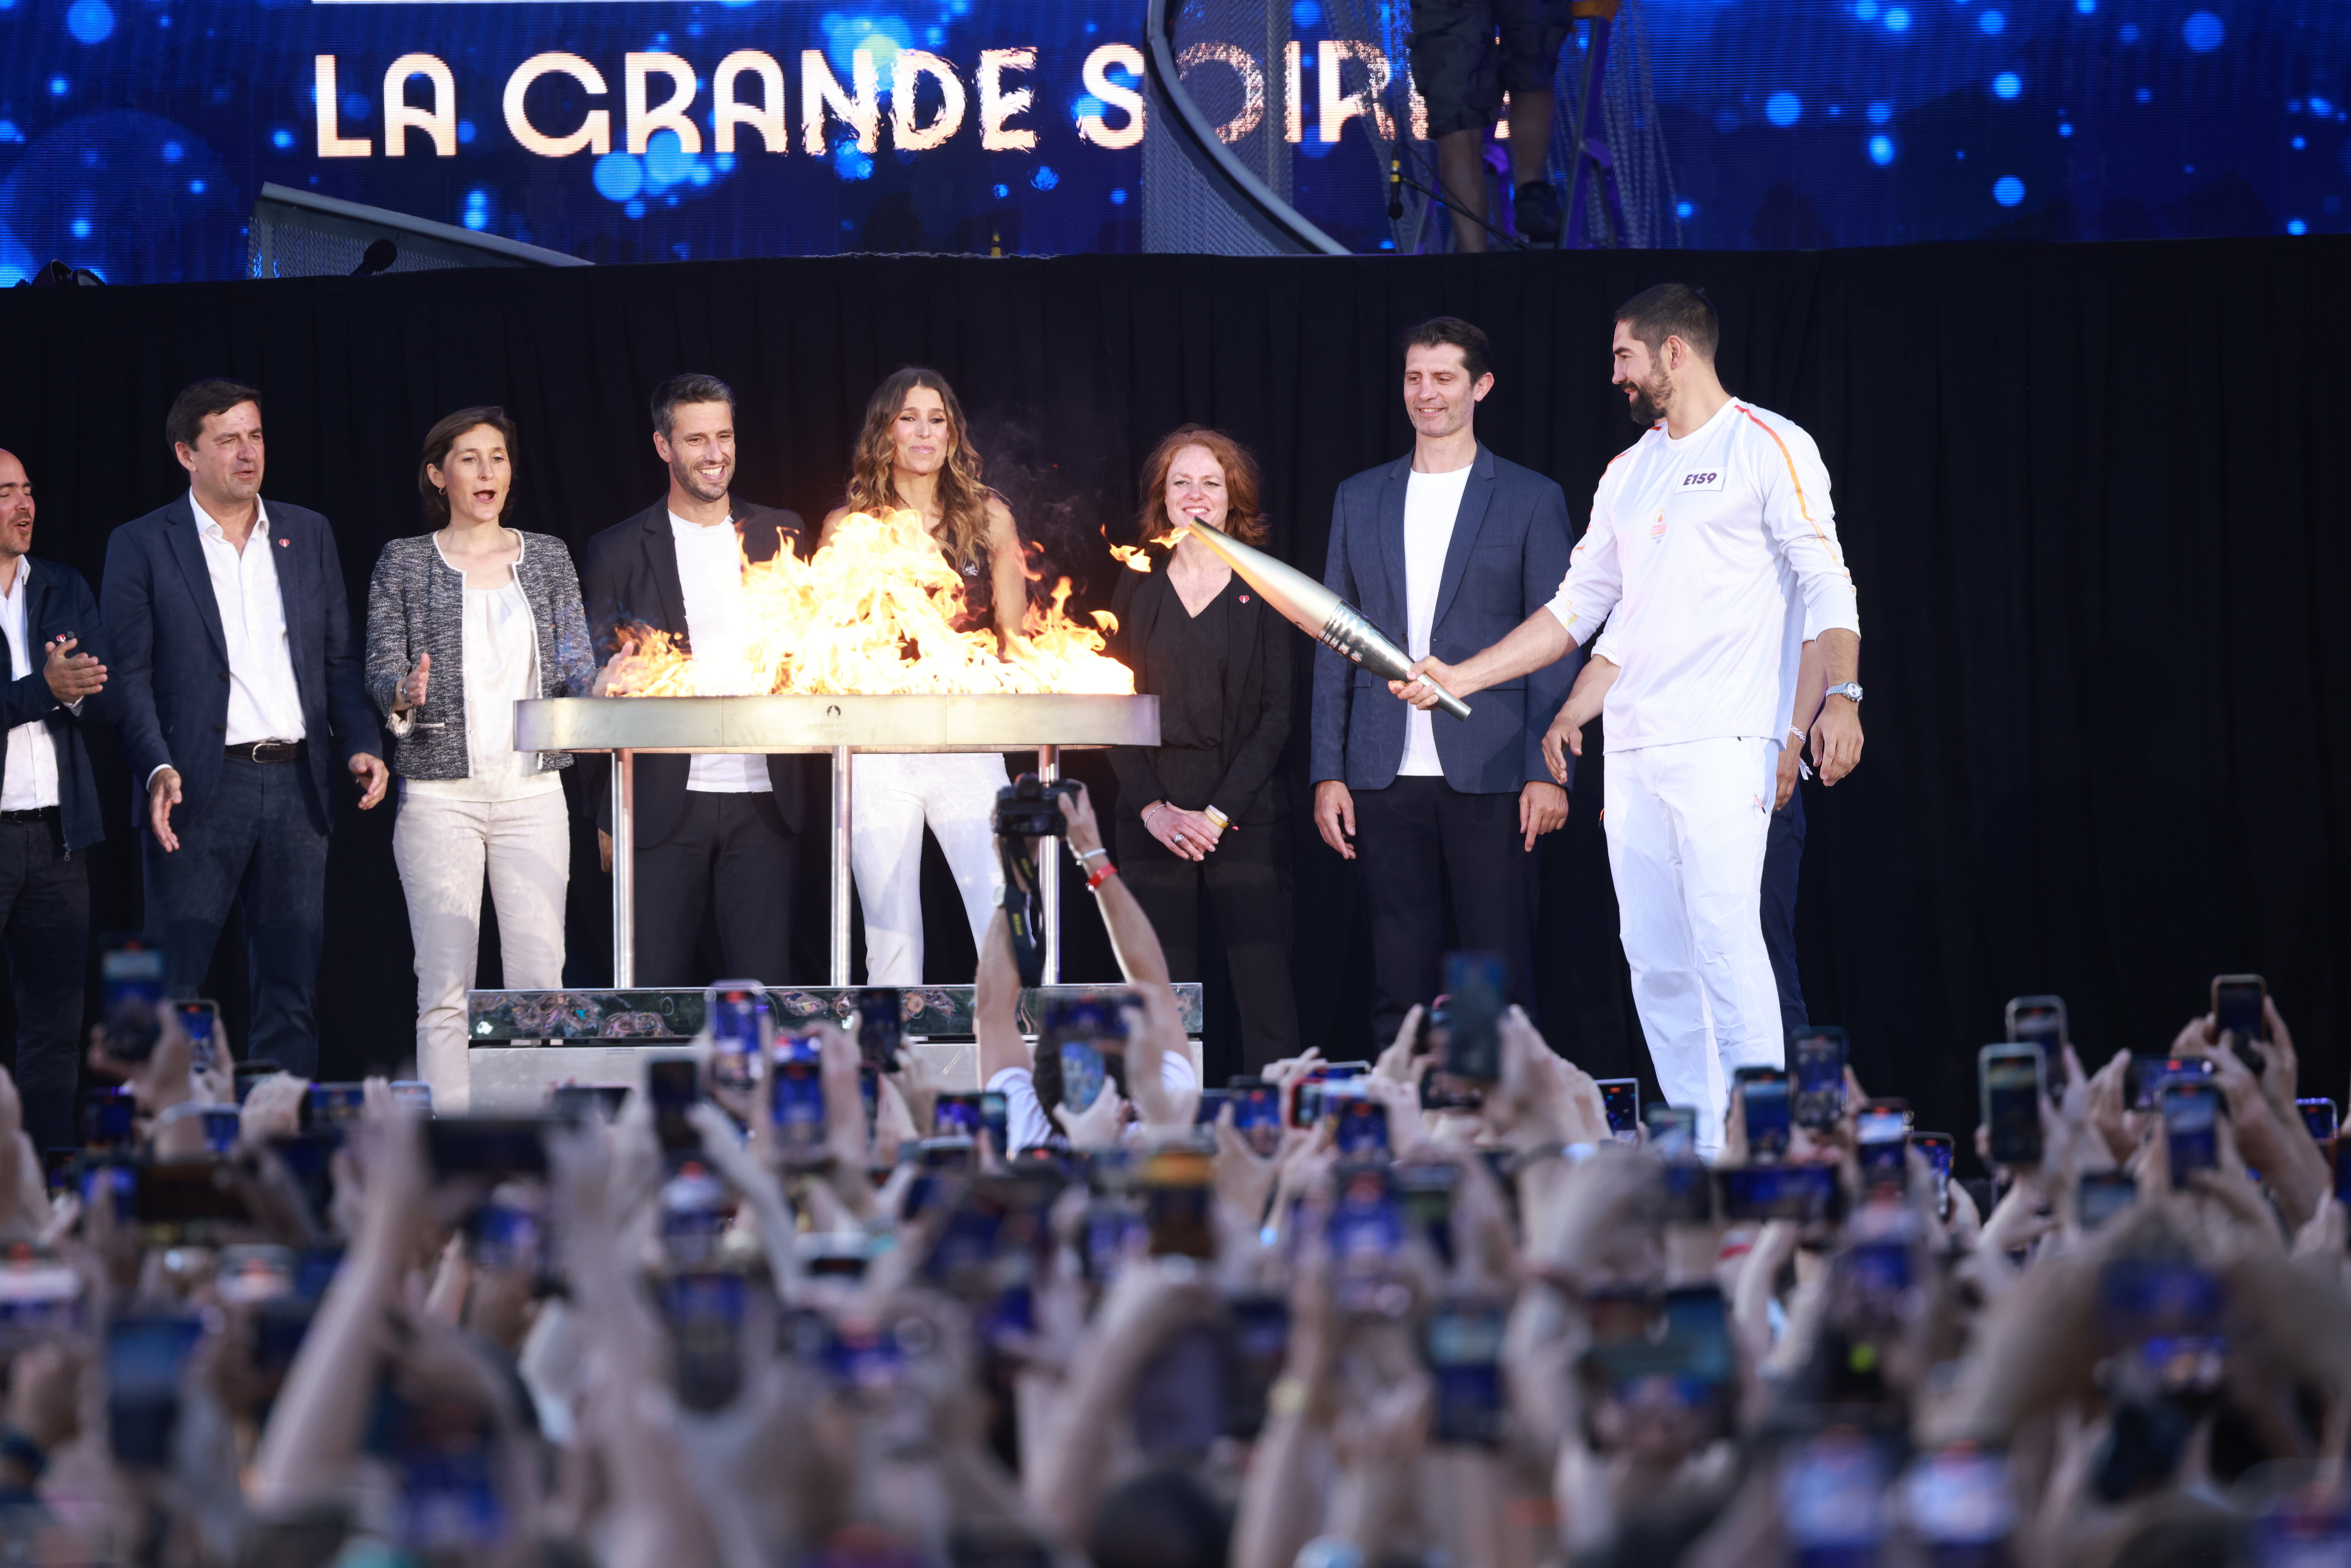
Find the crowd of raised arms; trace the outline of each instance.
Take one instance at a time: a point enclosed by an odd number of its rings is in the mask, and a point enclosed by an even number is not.
[[[2351,1315],[2328,1102],[2303,1100],[2289,1030],[2264,997],[2088,1069],[2068,1044],[1991,1047],[1984,1062],[1988,1187],[1949,1176],[1950,1145],[1854,1081],[1831,1030],[1796,1043],[1792,1071],[1742,1073],[1717,1164],[1694,1159],[1688,1117],[1593,1081],[1458,962],[1462,994],[1413,1012],[1376,1062],[1327,1063],[1311,1052],[1202,1093],[1156,944],[1076,789],[1059,807],[1127,982],[1049,1017],[1032,1062],[1005,915],[989,928],[976,983],[981,1094],[945,1092],[929,1051],[877,1030],[760,1024],[652,1056],[643,1090],[569,1088],[538,1118],[434,1117],[413,1087],[239,1072],[224,1034],[192,1041],[177,1010],[118,1000],[94,1032],[88,1147],[44,1173],[0,1077],[0,1205],[15,1243],[0,1273],[6,1370],[0,1500],[8,1562],[260,1564],[599,1563],[627,1568],[956,1564],[1889,1564],[2335,1563],[2347,1538],[2338,1487],[2351,1414]]]

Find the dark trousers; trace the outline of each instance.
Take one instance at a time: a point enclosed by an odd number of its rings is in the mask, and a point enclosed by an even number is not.
[[[719,978],[757,979],[770,985],[788,984],[792,911],[798,860],[798,836],[785,822],[769,793],[723,793],[689,790],[674,827],[658,844],[639,847],[634,854],[636,983],[648,987],[694,987]],[[706,914],[715,914],[720,951],[719,975],[695,974],[696,946]]]
[[[164,938],[170,992],[185,998],[201,995],[232,900],[241,912],[249,965],[252,1011],[240,1059],[267,1058],[296,1076],[315,1077],[319,1061],[314,998],[322,944],[325,876],[329,836],[314,821],[304,763],[269,764],[229,758],[213,796],[192,819],[176,812],[172,823],[182,847],[167,854],[149,833],[141,833],[148,927]]]
[[[1298,1025],[1289,963],[1290,899],[1276,865],[1274,825],[1254,825],[1224,835],[1204,862],[1186,861],[1167,851],[1137,820],[1117,821],[1116,861],[1120,873],[1157,934],[1174,982],[1200,981],[1199,920],[1202,893],[1213,900],[1225,945],[1225,957],[1241,1024],[1241,1071],[1252,1073],[1298,1051]]]
[[[1761,899],[1762,934],[1776,982],[1785,1036],[1791,1036],[1809,1026],[1797,964],[1795,938],[1795,918],[1799,877],[1806,825],[1801,783],[1785,807],[1774,812],[1769,827]]]
[[[37,1150],[76,1145],[82,1142],[76,1125],[75,1095],[84,1011],[83,977],[89,914],[87,861],[73,859],[63,848],[57,822],[0,823],[0,905],[17,1019],[15,1080],[22,1103],[24,1126]]]
[[[1519,826],[1519,793],[1466,794],[1437,776],[1400,776],[1384,789],[1353,791],[1357,828],[1355,842],[1370,901],[1374,982],[1373,1021],[1374,1051],[1390,1045],[1408,1007],[1429,1002],[1439,991],[1447,901],[1460,949],[1499,952],[1509,957],[1512,998],[1533,1013],[1530,862]]]

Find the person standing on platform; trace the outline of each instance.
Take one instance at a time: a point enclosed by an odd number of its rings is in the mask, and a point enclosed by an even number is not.
[[[514,705],[518,699],[603,694],[570,556],[561,540],[506,527],[517,443],[515,424],[501,408],[476,406],[445,416],[426,434],[417,483],[431,532],[389,541],[372,572],[366,633],[368,689],[393,737],[392,768],[400,778],[392,849],[410,914],[418,980],[417,1063],[440,1111],[464,1111],[468,1102],[466,993],[475,985],[485,870],[496,902],[505,986],[547,990],[561,987],[570,854],[569,821],[558,769],[572,766],[570,754],[517,751]]]
[[[1669,283],[1638,294],[1615,313],[1613,372],[1645,434],[1603,474],[1587,530],[1552,601],[1493,646],[1462,661],[1416,660],[1413,679],[1390,687],[1419,707],[1437,701],[1422,674],[1463,697],[1556,664],[1605,623],[1621,672],[1600,701],[1571,699],[1545,746],[1562,768],[1593,714],[1604,711],[1610,806],[1604,819],[1635,1003],[1666,1100],[1698,1110],[1702,1149],[1719,1149],[1727,1083],[1738,1066],[1783,1064],[1785,1042],[1758,908],[1781,741],[1788,732],[1798,654],[1797,619],[1816,633],[1828,695],[1812,733],[1814,760],[1828,786],[1848,775],[1861,755],[1858,609],[1834,528],[1828,477],[1811,438],[1791,422],[1729,396],[1713,370],[1719,327],[1714,308],[1696,290]]]
[[[261,500],[266,455],[259,392],[233,382],[212,378],[183,389],[167,416],[167,434],[191,481],[189,492],[111,534],[100,598],[119,689],[120,744],[141,792],[146,924],[163,937],[172,994],[193,998],[203,987],[232,899],[242,911],[253,991],[247,1050],[299,1076],[316,1076],[318,1044],[313,1002],[323,937],[325,877],[333,801],[331,755],[358,784],[362,811],[382,800],[389,782],[376,717],[366,698],[336,542],[327,518],[305,508]]]
[[[0,934],[8,956],[17,1021],[15,1081],[23,1102],[24,1126],[37,1151],[78,1145],[73,1099],[82,1027],[89,899],[87,857],[74,858],[105,835],[81,727],[110,718],[104,631],[96,600],[77,570],[28,556],[37,512],[31,482],[18,457],[0,450],[0,630],[5,630],[11,672],[0,697],[7,741],[0,753]]]
[[[965,585],[960,632],[993,628],[1001,640],[1019,637],[1027,605],[1026,566],[1015,519],[1001,497],[985,485],[959,401],[938,371],[908,366],[888,377],[870,399],[855,452],[845,502],[825,518],[823,539],[829,545],[844,517],[915,512]],[[861,753],[852,762],[852,860],[865,929],[868,985],[912,987],[924,983],[924,932],[919,883],[925,824],[937,838],[958,888],[976,945],[982,938],[998,899],[1001,873],[990,818],[997,792],[1009,783],[1001,755],[990,753]]]
[[[806,797],[801,758],[791,754],[643,754],[634,758],[634,952],[638,986],[684,988],[721,977],[789,981],[791,920]],[[737,450],[734,393],[715,376],[684,373],[662,383],[652,398],[653,443],[670,475],[666,496],[638,515],[595,536],[587,546],[583,586],[590,628],[601,658],[633,648],[648,630],[687,639],[698,688],[719,695],[742,692],[748,626],[742,586],[743,566],[803,549],[806,528],[798,514],[738,500],[730,494]],[[705,915],[715,911],[720,951],[719,976],[697,975],[694,959]],[[603,863],[611,867],[610,795],[606,790],[600,835]]]
[[[1486,137],[1507,106],[1508,149],[1515,232],[1541,244],[1556,244],[1562,227],[1562,200],[1547,169],[1556,101],[1553,84],[1561,50],[1573,20],[1571,0],[1410,0],[1409,57],[1413,78],[1427,106],[1427,135],[1437,141],[1438,172],[1445,194],[1461,211],[1449,214],[1456,251],[1482,254],[1490,242],[1479,218],[1489,218]]]
[[[1573,681],[1577,661],[1558,662],[1498,685],[1460,721],[1395,704],[1369,673],[1325,646],[1315,653],[1310,759],[1317,831],[1345,859],[1362,858],[1371,906],[1376,1043],[1385,1045],[1411,1005],[1431,1000],[1437,984],[1448,894],[1458,945],[1508,956],[1515,996],[1531,1009],[1531,854],[1539,836],[1565,824],[1569,797],[1546,767],[1541,740]],[[1486,334],[1468,321],[1438,317],[1406,334],[1403,396],[1416,435],[1412,455],[1344,480],[1336,495],[1324,582],[1417,659],[1437,652],[1464,658],[1539,608],[1566,569],[1570,542],[1563,493],[1549,479],[1499,457],[1475,439],[1474,410],[1493,388]]]
[[[1297,1051],[1297,1021],[1289,966],[1290,900],[1282,876],[1287,815],[1274,772],[1290,731],[1291,632],[1288,622],[1203,544],[1186,535],[1170,549],[1152,548],[1150,572],[1122,571],[1113,595],[1111,653],[1135,672],[1135,692],[1160,699],[1161,743],[1157,747],[1113,747],[1110,757],[1120,783],[1116,838],[1121,873],[1157,933],[1175,982],[1203,979],[1197,929],[1202,892],[1214,899],[1241,1029],[1238,1070],[1252,1072]],[[1244,447],[1222,433],[1187,424],[1165,438],[1144,465],[1139,529],[1146,540],[1199,522],[1260,548],[1267,542],[1257,465]]]

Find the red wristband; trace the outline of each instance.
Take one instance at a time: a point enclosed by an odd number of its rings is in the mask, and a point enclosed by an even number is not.
[[[1105,860],[1102,866],[1089,874],[1085,884],[1089,893],[1097,890],[1103,882],[1117,874],[1117,869],[1115,865]]]

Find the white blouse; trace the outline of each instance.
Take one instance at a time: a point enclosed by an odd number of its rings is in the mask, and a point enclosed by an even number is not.
[[[530,605],[510,569],[507,581],[495,588],[465,588],[462,629],[465,693],[470,776],[460,779],[404,781],[407,790],[442,798],[478,801],[502,801],[559,791],[561,784],[557,772],[538,769],[537,753],[515,750],[514,702],[539,695],[538,636]]]

